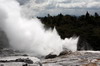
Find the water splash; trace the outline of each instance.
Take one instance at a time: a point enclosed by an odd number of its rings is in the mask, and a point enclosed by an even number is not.
[[[53,53],[58,55],[62,50],[63,52],[63,48],[68,48],[69,50],[76,51],[77,49],[77,44],[78,38],[67,38],[64,40],[61,39],[57,32],[55,28],[52,30],[50,29],[46,30],[45,31],[44,26],[39,19],[35,18],[31,19],[26,18],[21,15],[21,8],[18,2],[14,0],[0,0],[0,26],[2,29],[6,34],[9,40],[10,46],[17,50],[23,51],[29,53],[33,54],[35,56],[39,56],[37,55],[44,56],[50,54],[48,53]]]

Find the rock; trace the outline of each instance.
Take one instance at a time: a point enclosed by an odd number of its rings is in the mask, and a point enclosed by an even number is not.
[[[22,56],[29,56],[27,54],[23,54]]]
[[[5,66],[7,65],[12,66],[100,66],[100,51],[96,52],[95,50],[95,52],[91,51],[93,52],[89,51],[76,51],[78,52],[74,52],[70,54],[64,55],[63,54],[67,54],[66,53],[62,53],[62,54],[63,56],[59,56],[52,54],[46,55],[48,56],[44,57],[48,59],[43,59],[39,60],[38,58],[34,57],[27,56],[26,58],[26,56],[22,56],[18,57],[19,56],[9,57],[5,58],[7,57],[2,58],[1,56],[0,60],[5,60],[5,62],[0,62],[0,66],[2,64]],[[30,64],[30,60],[33,61],[33,64]],[[13,59],[17,59],[17,61],[17,62],[16,62],[11,60],[15,60]],[[21,61],[21,62],[18,62],[19,61]],[[22,61],[24,61],[23,63]],[[9,62],[10,61],[12,62]]]
[[[64,56],[58,56],[55,58],[49,59],[51,58],[43,60],[42,63],[43,66],[100,66],[100,60],[99,62],[100,58],[100,53],[98,52],[93,53],[95,52],[88,52],[87,54],[87,51],[82,52],[84,51],[79,51],[72,53],[68,55],[63,55],[67,53],[63,52],[62,55]]]
[[[28,64],[23,64],[23,66],[28,66]]]
[[[50,54],[46,56],[45,59],[48,59],[51,58],[49,59],[54,58],[58,56],[54,54]]]
[[[58,55],[60,56],[64,55],[68,55],[72,53],[71,51],[65,51],[67,50],[63,51]]]
[[[24,59],[19,58],[14,61],[19,62],[24,62],[28,64],[33,64],[33,61],[32,60],[28,58]]]
[[[97,66],[97,64],[95,63],[90,63],[82,65],[83,66]]]
[[[41,59],[36,58],[38,57],[25,56],[9,56],[7,57],[0,57],[0,65],[4,64],[2,65],[7,66],[42,66],[42,64],[40,60]]]

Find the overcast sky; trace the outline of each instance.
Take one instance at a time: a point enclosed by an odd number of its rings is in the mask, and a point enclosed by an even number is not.
[[[96,13],[100,14],[100,0],[18,0],[18,3],[19,1],[22,7],[23,7],[26,12],[25,13],[30,15],[28,16],[46,16],[47,14],[56,15],[60,13],[65,14],[76,15],[80,15],[84,14],[88,11],[92,14],[94,14],[94,12],[98,12]]]

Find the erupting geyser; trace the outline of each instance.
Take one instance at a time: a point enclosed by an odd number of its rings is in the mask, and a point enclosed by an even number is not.
[[[63,52],[63,48],[66,48],[72,50],[72,51],[76,51],[77,49],[77,44],[78,38],[69,38],[69,39],[67,38],[64,40],[61,39],[56,30],[57,29],[50,30],[52,29],[46,30],[45,31],[44,26],[40,21],[40,20],[36,18],[30,19],[26,18],[22,16],[20,10],[21,12],[21,8],[19,4],[16,0],[0,0],[0,26],[2,29],[6,34],[9,40],[9,42],[11,46],[12,47],[17,50],[23,51],[28,53],[32,53],[33,55],[37,55],[37,56],[39,55],[44,56],[50,54],[48,53],[53,53],[58,55],[62,50]]]

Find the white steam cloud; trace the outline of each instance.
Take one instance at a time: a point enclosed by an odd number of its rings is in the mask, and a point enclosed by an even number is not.
[[[44,56],[50,54],[48,53],[53,53],[58,55],[62,50],[63,52],[63,48],[65,48],[69,49],[73,51],[76,51],[77,49],[77,44],[78,38],[69,38],[69,39],[67,38],[64,40],[61,39],[56,30],[57,29],[50,30],[52,29],[47,30],[47,32],[44,28],[44,26],[40,21],[40,20],[36,18],[32,19],[29,19],[22,16],[20,10],[21,12],[21,8],[18,2],[14,0],[0,0],[0,26],[2,29],[6,34],[9,40],[9,42],[11,46],[12,47],[17,50],[23,51],[25,52],[32,53],[34,55],[40,55]]]

